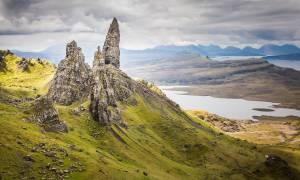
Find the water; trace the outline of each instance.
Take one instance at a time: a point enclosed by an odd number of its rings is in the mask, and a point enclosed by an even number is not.
[[[296,60],[298,61],[294,60],[295,61],[290,60],[269,60],[271,61],[267,61],[277,66],[289,68],[294,68],[292,69],[299,70],[300,72],[300,60]]]
[[[219,98],[212,97],[208,96],[197,96],[185,94],[187,93],[183,91],[175,91],[170,89],[177,87],[183,87],[181,86],[159,86],[167,96],[172,100],[180,105],[180,107],[186,110],[205,110],[212,113],[231,119],[240,120],[254,120],[253,116],[257,116],[266,115],[270,116],[283,117],[291,115],[300,117],[300,112],[299,110],[284,108],[274,108],[273,105],[278,105],[277,103],[258,101],[252,101],[241,99]],[[265,112],[253,110],[255,108],[263,108],[275,110],[270,112]]]
[[[210,59],[218,61],[234,60],[244,60],[254,58],[261,58],[264,56],[216,56],[214,57],[210,57]]]

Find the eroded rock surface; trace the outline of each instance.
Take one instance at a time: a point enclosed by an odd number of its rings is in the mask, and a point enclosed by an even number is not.
[[[120,123],[122,122],[120,113],[120,109],[118,107],[118,102],[125,102],[129,100],[131,96],[134,92],[136,87],[136,82],[134,81],[124,73],[122,71],[111,65],[107,65],[103,66],[93,66],[93,73],[92,88],[90,97],[91,97],[90,111],[94,119],[102,124],[107,125],[113,123]]]
[[[80,100],[87,98],[89,93],[89,89],[90,69],[88,65],[84,63],[84,56],[82,52],[80,47],[77,47],[77,42],[73,41],[68,43],[66,49],[66,57],[59,63],[58,68],[54,77],[51,83],[51,86],[48,93],[48,97],[57,103],[65,105],[69,105],[75,101]]]
[[[100,49],[100,45],[99,47],[98,45],[97,50],[94,55],[93,67],[97,67],[104,66],[105,62],[103,55]]]
[[[31,120],[34,122],[36,122],[41,126],[47,131],[60,132],[68,132],[68,129],[66,124],[60,121],[58,114],[58,112],[53,105],[53,104],[52,100],[46,97],[42,97],[38,99],[37,99],[34,104],[33,107],[33,114]]]
[[[114,18],[110,26],[103,48],[103,53],[105,61],[105,64],[111,64],[116,67],[119,68],[120,66],[120,51],[119,47],[120,39],[120,35],[119,26],[116,18]]]
[[[95,120],[104,125],[108,125],[112,123],[122,123],[120,112],[120,108],[118,106],[118,102],[128,102],[135,91],[137,83],[120,70],[118,69],[120,65],[120,48],[119,50],[120,35],[118,23],[116,19],[114,18],[110,26],[103,48],[102,53],[98,45],[98,49],[95,53],[92,71],[91,86],[90,96],[91,102],[90,107],[90,111],[94,119]]]

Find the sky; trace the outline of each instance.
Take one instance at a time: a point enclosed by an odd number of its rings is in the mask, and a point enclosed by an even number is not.
[[[117,0],[0,0],[0,49],[17,49],[25,51],[39,51],[57,44],[64,44],[74,39],[80,44],[98,44],[102,46],[108,29],[113,17],[118,18],[121,34],[121,47],[129,49],[143,49],[161,45],[214,44],[222,46],[234,46],[243,47],[249,45],[257,47],[263,44],[282,44],[286,43],[300,45],[300,0]]]

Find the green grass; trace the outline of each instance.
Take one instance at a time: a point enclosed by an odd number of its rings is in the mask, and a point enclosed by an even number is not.
[[[31,60],[31,65],[29,65],[29,72],[22,72],[18,67],[17,62],[23,58],[10,54],[5,57],[5,61],[7,66],[7,70],[0,73],[0,82],[1,88],[14,93],[10,93],[14,96],[19,98],[22,97],[31,97],[35,96],[39,94],[45,94],[47,91],[47,85],[52,78],[55,71],[54,65],[46,61],[43,62],[43,64],[37,62],[37,60]]]
[[[264,166],[264,153],[259,152],[255,145],[226,136],[197,117],[190,117],[178,108],[159,95],[145,97],[140,94],[135,94],[134,98],[138,101],[133,107],[126,104],[120,104],[123,119],[127,124],[127,128],[116,125],[109,127],[102,127],[92,119],[87,109],[78,116],[71,112],[81,104],[77,102],[69,106],[56,105],[61,120],[65,121],[69,128],[69,133],[55,133],[45,132],[36,124],[24,121],[30,115],[26,113],[30,107],[30,103],[21,103],[16,105],[0,101],[0,144],[0,172],[2,179],[19,179],[23,177],[40,179],[44,177],[57,179],[54,172],[46,168],[48,163],[54,164],[55,160],[51,157],[46,156],[43,151],[31,152],[32,149],[41,143],[45,143],[46,149],[52,149],[62,164],[56,168],[64,170],[77,163],[81,163],[85,167],[81,170],[69,174],[69,179],[195,179],[274,179],[273,174]],[[6,59],[11,63],[9,72],[1,73],[0,77],[1,87],[6,90],[1,95],[15,98],[26,97],[32,97],[39,93],[44,94],[47,89],[47,84],[53,75],[54,69],[38,65],[31,67],[30,72],[19,72],[15,65],[16,57],[11,56]],[[31,155],[35,162],[29,163],[22,158],[27,155]],[[82,105],[88,109],[89,101],[85,101]],[[259,174],[252,173],[257,170],[261,170]],[[33,91],[31,87],[35,87],[37,92]],[[18,91],[27,92],[20,95]],[[18,78],[14,82],[12,78]],[[62,152],[67,152],[67,156]]]

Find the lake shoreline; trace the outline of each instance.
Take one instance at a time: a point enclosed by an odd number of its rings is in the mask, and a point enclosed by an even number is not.
[[[188,110],[204,110],[212,113],[229,119],[240,120],[257,120],[255,117],[266,115],[267,116],[284,117],[292,115],[300,117],[300,111],[296,109],[286,108],[281,108],[279,103],[276,103],[264,101],[255,101],[246,99],[238,98],[225,98],[221,97],[205,96],[192,95],[187,91],[183,91],[186,89],[191,87],[188,86],[159,86],[168,97],[175,102],[180,105],[183,109]]]
[[[239,92],[233,93],[237,87],[235,87],[235,85],[231,87],[222,87],[222,85],[174,85],[170,84],[166,86],[174,86],[174,88],[168,90],[178,91],[182,91],[186,92],[187,95],[198,96],[208,96],[216,98],[242,99],[250,101],[256,101],[267,102],[276,103],[276,105],[274,105],[274,108],[284,108],[295,109],[300,110],[300,104],[297,102],[286,102],[274,101],[274,97],[269,97],[263,94],[259,95],[260,94],[254,95],[252,94],[248,95],[244,95],[237,93]],[[232,89],[234,90],[229,90]]]

